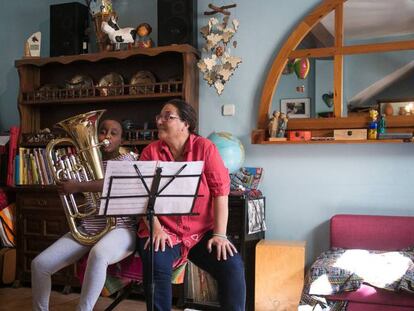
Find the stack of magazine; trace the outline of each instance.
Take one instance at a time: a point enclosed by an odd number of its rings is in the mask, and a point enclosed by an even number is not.
[[[258,188],[263,176],[263,168],[257,167],[242,167],[235,173],[231,175],[231,190],[246,190],[244,189],[254,190],[258,189]]]
[[[203,270],[199,268],[195,265],[189,261],[187,267],[187,275],[188,281],[185,283],[187,284],[186,299],[190,302],[197,304],[200,304],[214,306],[219,306],[218,299],[217,288],[217,284],[213,277]]]

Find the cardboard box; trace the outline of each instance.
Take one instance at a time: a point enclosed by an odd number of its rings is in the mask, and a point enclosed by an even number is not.
[[[307,141],[311,140],[311,131],[289,131],[288,133],[288,137],[290,141]]]
[[[367,129],[341,129],[339,130],[334,130],[334,139],[337,140],[366,140],[367,138]]]

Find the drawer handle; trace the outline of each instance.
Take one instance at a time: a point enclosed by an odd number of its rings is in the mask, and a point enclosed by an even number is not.
[[[38,199],[37,201],[37,205],[40,206],[46,206],[47,204],[47,200],[42,199]]]

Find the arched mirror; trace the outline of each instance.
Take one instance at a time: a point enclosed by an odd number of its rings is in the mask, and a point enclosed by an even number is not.
[[[414,109],[410,110],[409,105],[414,106],[414,88],[410,87],[414,81],[414,31],[412,27],[414,23],[414,1],[400,0],[325,0],[298,25],[293,31],[279,52],[270,69],[262,91],[262,96],[258,116],[257,129],[252,132],[252,143],[267,143],[267,126],[270,113],[275,110],[290,113],[288,130],[308,130],[314,132],[315,136],[327,135],[335,129],[346,129],[367,128],[369,121],[368,110],[374,108],[385,114],[384,106],[393,106],[393,113],[387,116],[387,124],[390,131],[412,132],[414,125]],[[304,66],[309,68],[307,73],[303,71]],[[300,60],[307,65],[300,65]]]

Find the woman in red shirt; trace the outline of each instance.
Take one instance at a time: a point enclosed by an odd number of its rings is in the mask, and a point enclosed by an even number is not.
[[[193,211],[198,216],[163,216],[155,217],[154,226],[154,277],[155,287],[154,306],[155,310],[171,311],[171,281],[172,269],[188,259],[202,269],[208,272],[217,280],[219,300],[222,310],[228,311],[245,310],[245,283],[243,262],[234,245],[227,239],[226,232],[228,216],[228,197],[230,186],[229,174],[215,145],[207,139],[195,134],[197,119],[196,113],[192,107],[183,100],[173,99],[165,104],[160,113],[156,118],[159,140],[146,147],[141,154],[140,160],[182,161],[204,161],[204,165],[197,198]],[[139,225],[138,234],[139,239],[138,243],[145,270],[147,272],[149,255],[148,248],[149,239],[148,228],[145,220],[141,220]],[[147,279],[144,271],[144,280],[147,297],[149,297],[149,284],[145,283]]]

